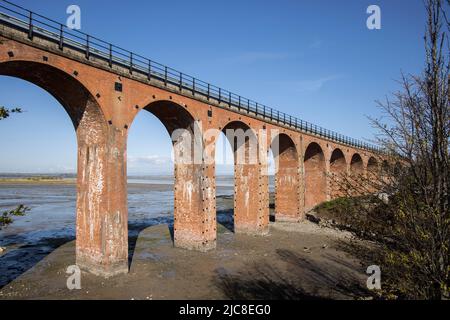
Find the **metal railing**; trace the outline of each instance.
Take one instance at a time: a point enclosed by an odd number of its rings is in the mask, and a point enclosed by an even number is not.
[[[209,100],[215,100],[217,104],[244,114],[252,114],[257,117],[261,117],[266,121],[274,122],[291,127],[299,131],[311,134],[333,141],[357,148],[379,153],[383,152],[381,148],[321,127],[279,111],[193,77],[129,51],[77,30],[70,29],[65,25],[24,8],[6,0],[0,0],[0,23],[27,33],[29,39],[40,37],[58,44],[60,50],[67,48],[79,51],[85,55],[86,59],[94,58],[103,60],[108,63],[110,67],[114,65],[128,69],[130,74],[139,74],[145,76],[149,81],[155,80],[160,81],[164,85],[180,91],[188,91],[192,96]]]

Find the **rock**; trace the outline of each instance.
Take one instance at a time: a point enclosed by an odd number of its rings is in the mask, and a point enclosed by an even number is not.
[[[306,217],[309,221],[314,222],[312,223],[320,224],[321,220],[320,218],[314,215],[314,213],[310,212],[312,213],[307,214]]]
[[[379,192],[378,197],[383,203],[388,204],[389,204],[389,195],[385,193],[380,193]]]
[[[0,247],[0,254],[3,254],[6,250],[6,248],[4,247]]]

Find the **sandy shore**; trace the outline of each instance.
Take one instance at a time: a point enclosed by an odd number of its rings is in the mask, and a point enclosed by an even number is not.
[[[51,184],[52,185],[56,184],[56,185],[60,184],[61,185],[76,184],[76,179],[74,178],[51,179],[39,178],[0,178],[0,184],[3,185],[16,185],[14,184],[22,185],[26,184],[39,185],[47,185]]]
[[[279,223],[271,223],[269,236],[262,237],[237,235],[220,225],[218,238],[217,249],[206,253],[190,251],[174,248],[168,226],[160,225],[150,227],[140,231],[135,247],[131,250],[130,274],[116,277],[106,280],[83,272],[81,282],[82,289],[70,291],[66,285],[67,277],[66,268],[75,263],[74,241],[65,244],[54,251],[29,270],[0,290],[0,299],[166,299],[341,299],[356,299],[366,296],[364,286],[367,279],[362,266],[341,248],[350,242],[350,237],[347,233],[320,227],[310,222],[304,222],[299,224]]]

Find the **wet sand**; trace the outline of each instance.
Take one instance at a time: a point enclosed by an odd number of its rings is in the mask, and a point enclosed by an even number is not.
[[[130,274],[105,279],[83,272],[81,280],[82,289],[70,291],[66,285],[68,276],[65,272],[67,267],[75,263],[75,246],[72,226],[67,226],[75,218],[66,213],[60,217],[64,230],[50,228],[42,234],[37,231],[28,230],[25,221],[18,221],[14,229],[8,231],[9,236],[1,240],[8,244],[6,252],[0,254],[0,280],[4,282],[0,287],[0,299],[202,299],[358,299],[368,295],[364,288],[366,280],[365,269],[342,248],[350,243],[350,235],[344,232],[322,227],[307,221],[300,223],[271,222],[269,236],[260,237],[233,234],[233,197],[228,194],[233,190],[225,186],[218,197],[218,232],[217,249],[206,253],[185,250],[174,248],[170,231],[173,219],[171,211],[161,209],[171,207],[170,185],[159,184],[151,185],[140,184],[129,187],[130,222],[129,226],[130,248],[129,252]],[[48,207],[37,215],[48,211],[50,222],[56,218],[51,216],[56,209],[70,207],[66,210],[72,215],[74,197],[72,187],[67,186],[61,199],[54,199],[56,207]],[[40,187],[33,186],[30,193],[40,200]],[[160,203],[148,198],[149,194],[155,194]],[[31,220],[33,228],[37,228],[33,217],[25,217]],[[42,205],[34,199],[36,211]],[[43,192],[54,192],[53,185]]]
[[[140,232],[132,257],[129,274],[105,279],[83,272],[81,279],[82,290],[68,290],[66,284],[68,275],[64,272],[68,266],[74,264],[74,242],[69,242],[54,251],[34,267],[0,290],[0,299],[133,299],[137,300],[168,299],[313,299],[357,299],[367,296],[364,287],[366,276],[358,262],[339,249],[340,243],[349,240],[347,234],[329,229],[322,228],[309,222],[299,224],[273,223],[270,228],[270,235],[263,237],[236,235],[222,226],[219,231],[217,249],[206,253],[185,250],[174,248],[167,225],[152,226]]]

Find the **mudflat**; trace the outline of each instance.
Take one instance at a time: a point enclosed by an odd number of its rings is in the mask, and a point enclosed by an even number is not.
[[[204,253],[174,248],[168,224],[162,224],[145,228],[139,232],[135,244],[130,247],[130,273],[106,279],[82,272],[81,281],[81,290],[69,290],[66,284],[69,276],[66,272],[67,267],[75,263],[75,242],[69,242],[56,249],[33,267],[2,288],[0,292],[0,299],[141,299],[145,300],[160,299],[316,299],[358,299],[367,297],[365,268],[342,248],[352,241],[348,233],[320,226],[308,221],[300,223],[271,223],[269,236],[259,237],[235,234],[220,224],[217,249]]]

